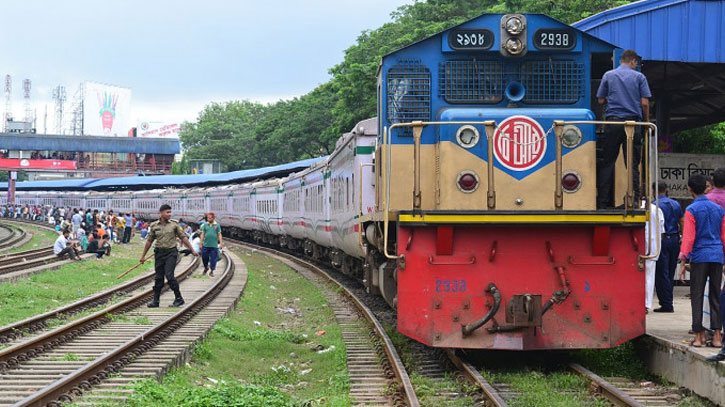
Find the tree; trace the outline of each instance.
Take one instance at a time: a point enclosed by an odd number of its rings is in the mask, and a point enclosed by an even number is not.
[[[550,0],[418,0],[412,4],[401,6],[391,14],[391,21],[376,29],[363,31],[352,45],[345,50],[343,60],[329,70],[332,79],[303,96],[265,106],[247,101],[215,103],[206,106],[195,123],[191,123],[179,136],[189,158],[220,159],[226,171],[276,164],[328,154],[334,149],[335,141],[358,122],[377,115],[376,90],[376,72],[382,56],[487,12],[505,13],[518,12],[545,13],[568,24],[606,9],[631,2],[626,0],[572,0],[565,2]]]
[[[725,154],[725,122],[722,123],[706,126],[700,128],[682,131],[674,134],[673,138],[675,142],[674,150],[681,153],[710,154]]]
[[[189,174],[191,171],[188,157],[185,153],[180,161],[176,161],[172,163],[171,174],[176,175],[180,175]]]

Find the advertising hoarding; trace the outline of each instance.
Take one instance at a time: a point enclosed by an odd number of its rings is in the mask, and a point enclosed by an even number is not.
[[[137,137],[152,138],[170,138],[179,139],[180,123],[156,122],[151,122],[145,121],[140,123],[137,128]]]
[[[0,169],[6,170],[10,169],[17,170],[39,169],[48,170],[73,170],[77,169],[75,161],[67,160],[48,160],[24,159],[2,158],[0,161]]]
[[[83,86],[84,99],[83,110],[83,135],[98,136],[126,136],[128,130],[131,126],[130,111],[131,89],[92,82],[85,82]]]

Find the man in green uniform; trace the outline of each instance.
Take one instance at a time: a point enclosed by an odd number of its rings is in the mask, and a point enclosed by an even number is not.
[[[161,291],[163,287],[165,277],[168,282],[169,286],[175,294],[175,299],[171,306],[177,307],[184,304],[174,272],[178,256],[177,245],[177,238],[181,239],[184,244],[190,249],[191,253],[195,256],[199,255],[193,248],[187,237],[177,222],[171,219],[171,207],[167,204],[163,204],[160,209],[160,219],[150,225],[146,243],[141,258],[139,262],[144,263],[145,257],[153,242],[156,241],[156,245],[154,249],[155,257],[155,274],[154,297],[152,302],[148,304],[148,307],[158,307]]]

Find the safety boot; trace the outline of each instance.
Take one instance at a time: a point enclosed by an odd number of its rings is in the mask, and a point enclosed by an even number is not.
[[[160,290],[156,291],[158,290],[154,289],[154,294],[152,302],[148,303],[147,306],[149,308],[154,308],[159,307],[160,301]]]
[[[178,288],[174,290],[175,298],[174,302],[169,306],[173,307],[179,307],[185,303],[184,299],[183,299],[179,289]]]

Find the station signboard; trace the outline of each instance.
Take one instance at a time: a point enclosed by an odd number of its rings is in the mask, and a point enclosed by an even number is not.
[[[69,160],[54,160],[50,159],[44,160],[3,158],[2,158],[0,160],[0,169],[5,170],[34,170],[34,169],[47,171],[48,170],[77,170],[76,162]]]
[[[165,138],[178,139],[181,127],[179,123],[159,122],[142,121],[137,127],[137,137],[148,138]]]
[[[725,166],[725,155],[705,154],[660,153],[658,156],[658,179],[663,181],[667,184],[669,192],[669,197],[677,199],[691,199],[687,186],[687,181],[690,176],[694,174],[702,174],[707,176],[711,176],[713,171],[717,168]]]

